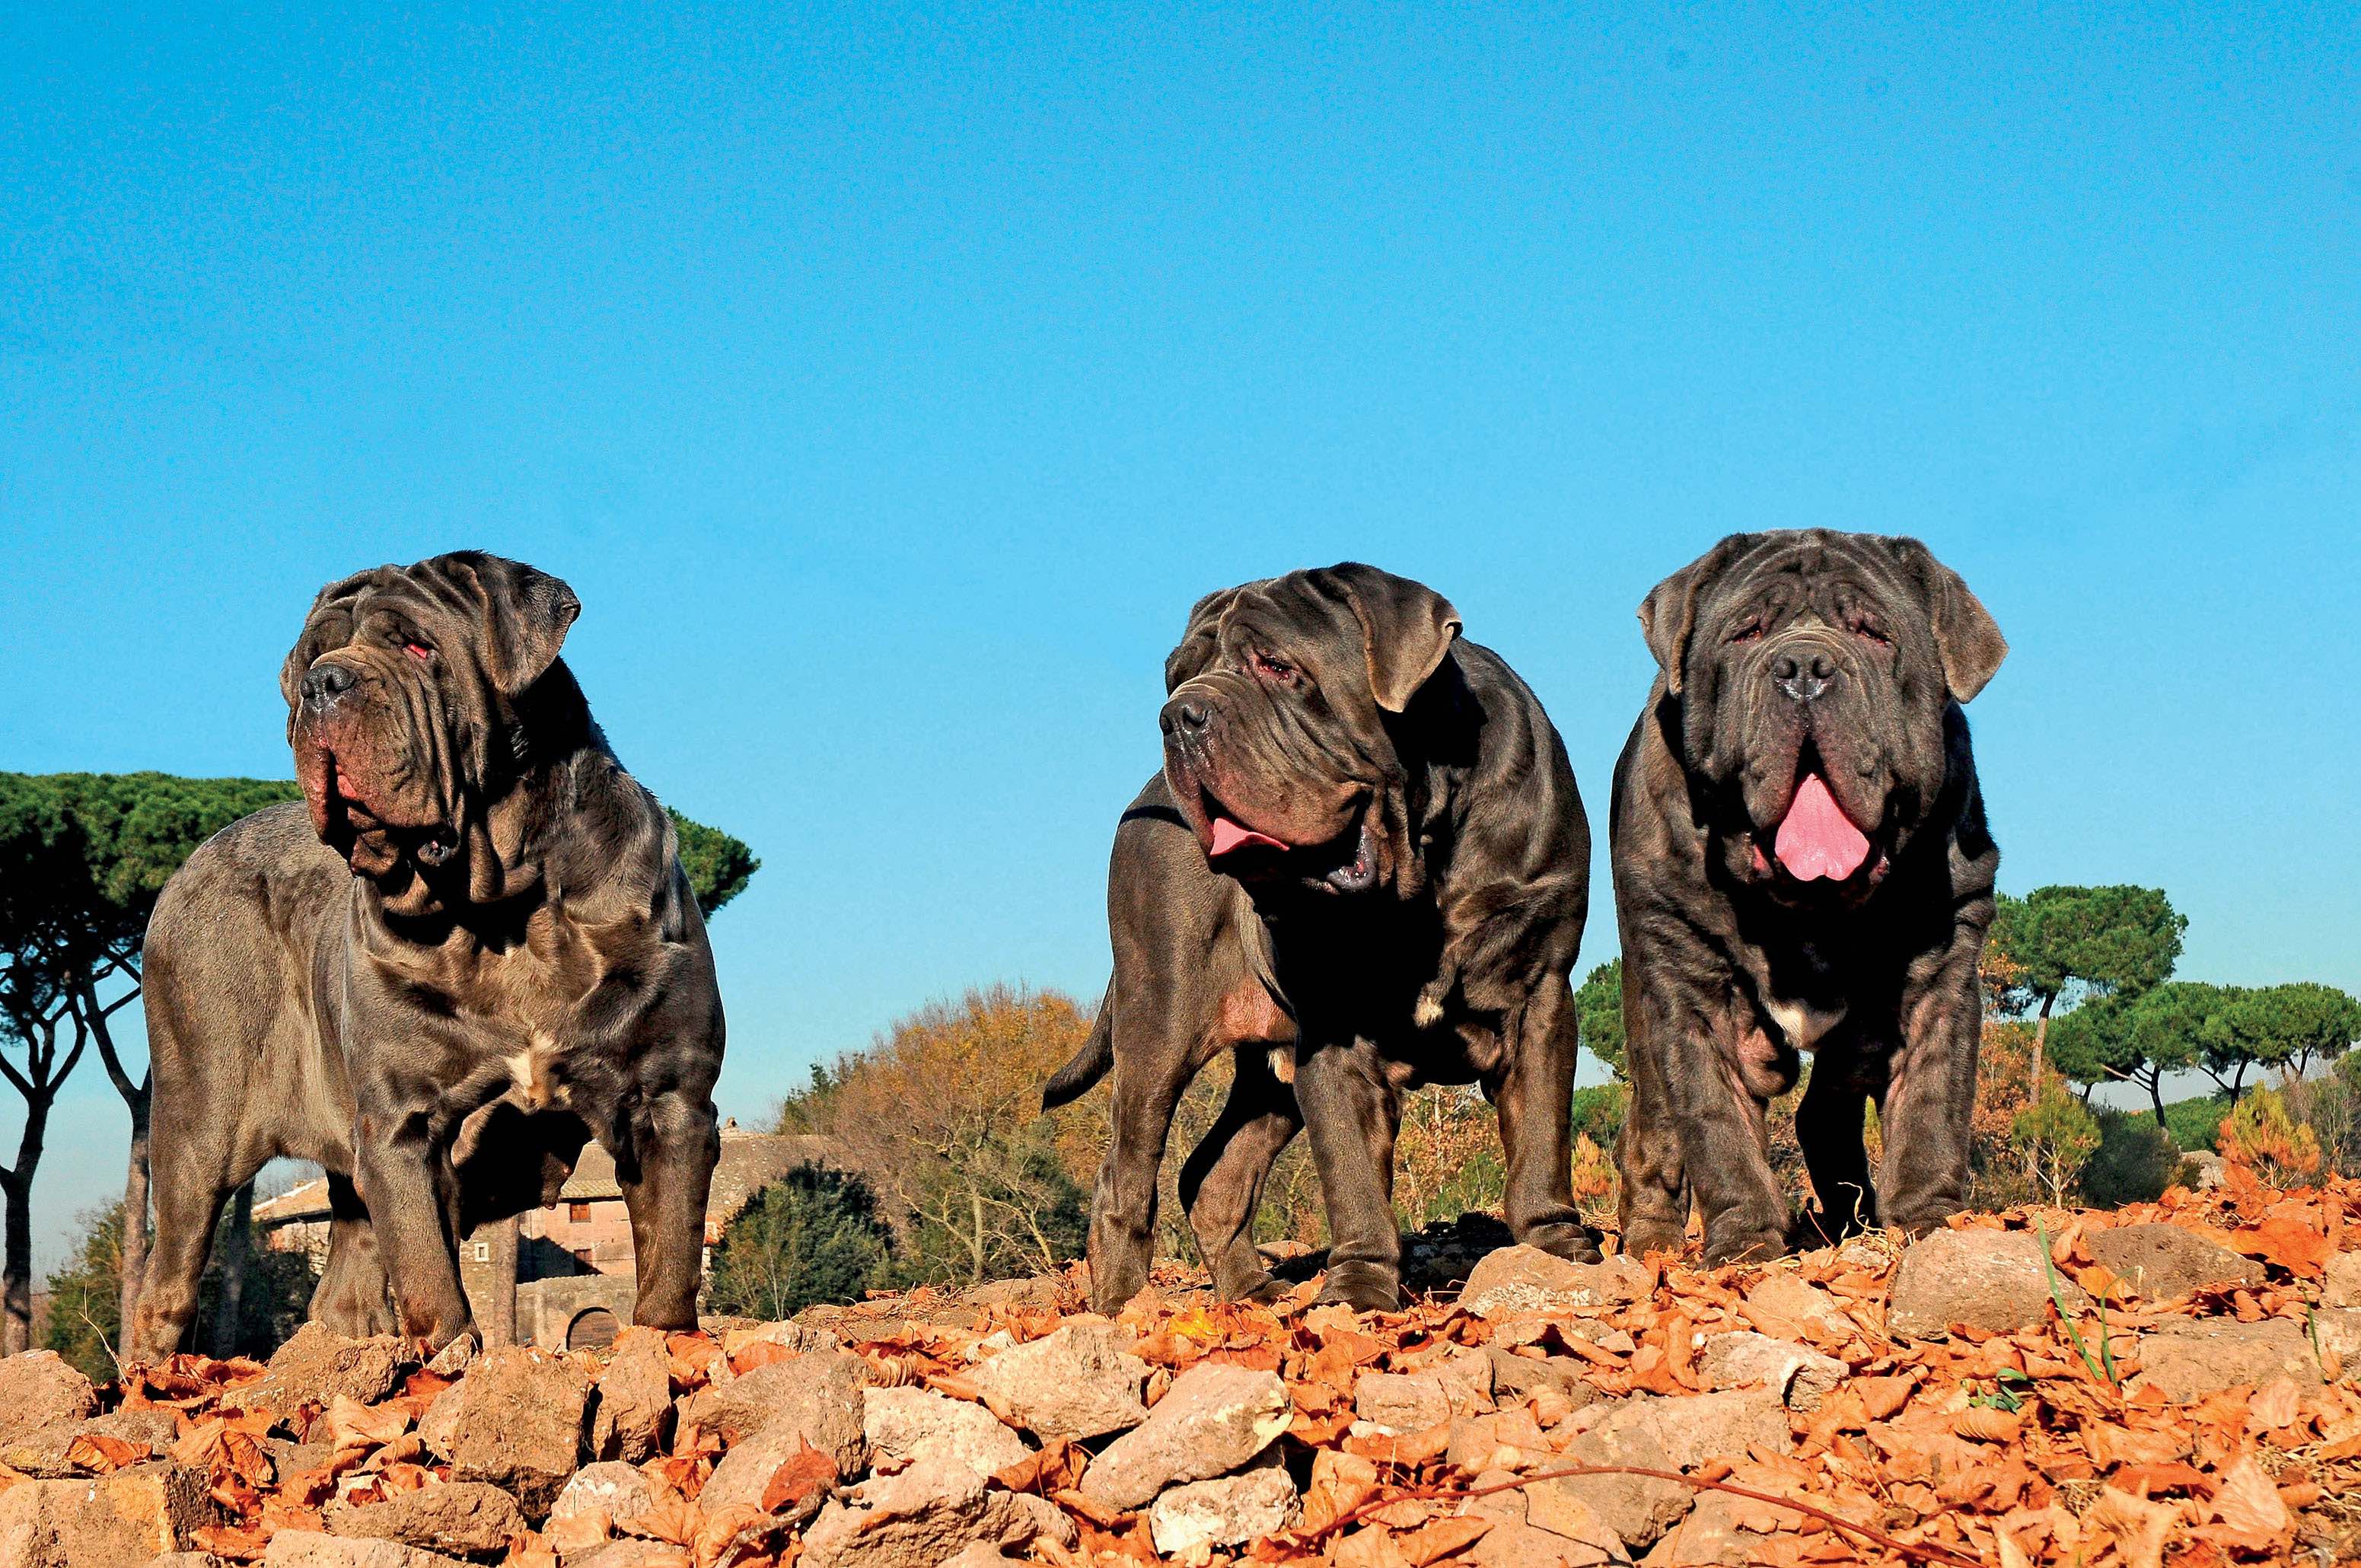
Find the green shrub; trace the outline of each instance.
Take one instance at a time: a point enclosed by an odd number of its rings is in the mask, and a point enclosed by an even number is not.
[[[1600,1148],[1612,1150],[1625,1118],[1628,1098],[1627,1087],[1619,1080],[1576,1090],[1571,1102],[1571,1135],[1587,1135]]]
[[[2213,1151],[2216,1146],[2221,1123],[2231,1112],[2231,1102],[2227,1095],[2217,1094],[2192,1098],[2169,1103],[2165,1107],[2166,1127],[2177,1147],[2190,1151]]]
[[[2110,1208],[2155,1201],[2177,1180],[2182,1162],[2181,1149],[2150,1114],[2101,1109],[2096,1114],[2101,1140],[2080,1178],[2083,1200],[2093,1206]]]
[[[804,1165],[758,1193],[729,1225],[712,1254],[706,1304],[712,1312],[779,1321],[814,1304],[852,1302],[882,1277],[891,1258],[891,1232],[876,1215],[873,1197],[860,1178],[813,1165]]]

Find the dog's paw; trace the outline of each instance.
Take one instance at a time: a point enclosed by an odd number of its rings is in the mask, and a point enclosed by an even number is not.
[[[1678,1255],[1686,1251],[1687,1242],[1685,1225],[1669,1220],[1635,1220],[1629,1224],[1622,1235],[1622,1255],[1637,1259],[1653,1254]]]
[[[1554,1223],[1536,1227],[1519,1238],[1520,1242],[1567,1261],[1581,1264],[1598,1264],[1603,1256],[1597,1233],[1576,1223]]]
[[[1734,1227],[1709,1231],[1704,1250],[1704,1263],[1710,1268],[1736,1263],[1766,1261],[1784,1255],[1789,1248],[1784,1228],[1758,1226]]]
[[[1357,1311],[1394,1311],[1401,1309],[1402,1302],[1397,1272],[1374,1264],[1345,1263],[1330,1267],[1315,1304],[1343,1304]]]

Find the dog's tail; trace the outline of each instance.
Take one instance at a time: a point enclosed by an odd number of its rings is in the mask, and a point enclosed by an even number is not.
[[[1114,985],[1111,980],[1088,1036],[1077,1054],[1050,1078],[1042,1091],[1042,1110],[1046,1113],[1069,1103],[1092,1089],[1110,1069],[1114,1061],[1113,1037]]]

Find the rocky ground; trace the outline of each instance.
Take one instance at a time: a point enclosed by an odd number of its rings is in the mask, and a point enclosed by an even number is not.
[[[1177,1269],[1115,1321],[1084,1313],[1075,1276],[917,1295],[686,1335],[635,1330],[595,1356],[500,1348],[423,1365],[398,1341],[340,1342],[309,1329],[265,1365],[181,1357],[100,1390],[49,1354],[0,1361],[0,1566],[263,1563],[286,1568],[426,1568],[499,1562],[544,1568],[930,1568],[1030,1559],[1069,1568],[1170,1559],[1197,1564],[1330,1559],[1340,1568],[1913,1561],[1936,1563],[2141,1565],[2353,1560],[2361,1547],[2361,1234],[2351,1227],[2361,1184],[2281,1194],[2235,1173],[2222,1190],[2110,1214],[2048,1212],[1977,1217],[1905,1247],[1878,1236],[1773,1264],[1705,1271],[1679,1262],[1567,1264],[1503,1243],[1496,1223],[1474,1218],[1416,1238],[1411,1268],[1432,1289],[1413,1311],[1375,1317],[1312,1305],[1312,1278],[1279,1310],[1221,1306]]]

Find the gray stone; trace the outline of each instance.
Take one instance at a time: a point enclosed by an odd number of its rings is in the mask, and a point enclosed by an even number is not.
[[[1043,1439],[1087,1440],[1129,1430],[1148,1417],[1140,1392],[1150,1369],[1131,1353],[1132,1336],[1111,1321],[1071,1323],[1042,1338],[1002,1351],[982,1361],[970,1376],[988,1401],[1013,1420]]]
[[[86,1420],[71,1420],[53,1423],[13,1440],[0,1442],[0,1464],[38,1479],[66,1479],[85,1472],[68,1457],[76,1440],[84,1436],[103,1436],[147,1446],[155,1455],[168,1452],[177,1437],[177,1427],[170,1409],[148,1408],[122,1409]]]
[[[2088,1234],[2083,1244],[2093,1260],[2118,1277],[2132,1294],[2151,1300],[2168,1300],[2213,1286],[2262,1283],[2266,1276],[2260,1265],[2186,1226],[2163,1222],[2112,1227]]]
[[[390,1540],[340,1537],[314,1531],[283,1529],[273,1534],[262,1561],[266,1568],[466,1568],[461,1560]]]
[[[874,1469],[898,1468],[924,1460],[941,1460],[963,1464],[986,1477],[1023,1461],[1029,1452],[1019,1437],[986,1408],[921,1387],[868,1389],[865,1398],[863,1429]]]
[[[1143,1423],[1117,1439],[1093,1460],[1081,1479],[1080,1491],[1103,1506],[1129,1511],[1148,1502],[1168,1485],[1211,1478],[1235,1471],[1263,1451],[1292,1423],[1293,1407],[1287,1389],[1275,1373],[1202,1361],[1180,1375]]]
[[[358,1506],[332,1501],[321,1511],[327,1532],[345,1537],[385,1540],[451,1555],[469,1557],[503,1555],[511,1538],[526,1534],[530,1528],[513,1497],[497,1486],[481,1482],[452,1481],[401,1493],[381,1502]]]
[[[843,1500],[830,1502],[807,1531],[798,1563],[802,1568],[937,1568],[966,1548],[978,1544],[1021,1549],[1044,1537],[1068,1548],[1077,1542],[1075,1529],[1060,1509],[1038,1497],[993,1489],[975,1472],[956,1464],[923,1461],[895,1475],[873,1478],[851,1489]]]
[[[1663,1398],[1629,1398],[1567,1447],[1567,1460],[1581,1464],[1617,1464],[1671,1471],[1692,1471],[1715,1459],[1741,1460],[1755,1448],[1784,1453],[1793,1445],[1785,1408],[1770,1389],[1756,1389]],[[1529,1517],[1534,1525],[1554,1529],[1546,1511],[1561,1499],[1577,1500],[1599,1519],[1633,1552],[1647,1548],[1689,1511],[1694,1495],[1686,1486],[1643,1476],[1599,1475],[1559,1478],[1532,1486]]]
[[[1502,1346],[1488,1345],[1485,1352],[1492,1365],[1495,1399],[1525,1399],[1549,1389],[1563,1394],[1572,1407],[1580,1408],[1605,1397],[1585,1377],[1586,1364],[1566,1355],[1526,1356]]]
[[[2046,1321],[2052,1304],[2052,1272],[2039,1237],[2032,1233],[1971,1228],[1938,1230],[1912,1244],[1904,1254],[1891,1284],[1886,1327],[1899,1337],[1933,1338],[1957,1323],[1992,1332],[2009,1332]],[[2071,1279],[2057,1273],[2056,1286],[2070,1314],[2090,1306],[2089,1297]]]
[[[866,1466],[867,1447],[863,1428],[864,1394],[870,1370],[861,1357],[845,1352],[813,1352],[787,1361],[771,1363],[698,1392],[687,1401],[682,1420],[712,1431],[732,1444],[744,1436],[778,1431],[797,1433],[813,1447],[831,1455],[842,1475],[854,1475]],[[789,1445],[788,1458],[801,1446]]]
[[[584,1466],[566,1482],[552,1506],[549,1517],[552,1522],[581,1513],[600,1510],[617,1526],[637,1516],[657,1502],[658,1492],[651,1479],[634,1464],[619,1461],[603,1461]]]
[[[191,1532],[216,1518],[205,1473],[168,1460],[156,1460],[96,1478],[20,1482],[0,1492],[0,1568],[90,1568],[95,1564],[142,1563],[159,1553],[187,1548]]]
[[[1847,1364],[1794,1343],[1754,1332],[1740,1332],[1708,1336],[1699,1354],[1699,1371],[1709,1387],[1718,1390],[1759,1384],[1767,1387],[1794,1409],[1811,1410],[1847,1376]]]
[[[2142,1337],[2137,1347],[2140,1371],[2129,1386],[2134,1392],[2154,1388],[2177,1404],[2193,1402],[2236,1385],[2260,1388],[2283,1378],[2292,1378],[2301,1387],[2318,1387],[2323,1375],[2303,1326],[2285,1318],[2268,1318],[2251,1322],[2215,1319],[2170,1322]]]
[[[2324,1307],[2339,1308],[2361,1306],[2361,1251],[2338,1253],[2330,1258],[2325,1266],[2321,1301]]]
[[[254,1383],[225,1392],[224,1406],[241,1409],[291,1412],[308,1403],[326,1407],[338,1395],[369,1405],[388,1397],[415,1363],[396,1336],[383,1335],[357,1340],[339,1337],[316,1322],[306,1322],[269,1359],[267,1375]]]
[[[1526,1313],[1595,1307],[1638,1299],[1651,1288],[1653,1276],[1642,1264],[1619,1255],[1598,1264],[1576,1264],[1528,1245],[1519,1245],[1493,1251],[1477,1264],[1458,1299],[1460,1308],[1488,1320]]]
[[[1275,1464],[1256,1466],[1237,1475],[1171,1486],[1156,1498],[1149,1510],[1151,1539],[1159,1554],[1176,1556],[1198,1547],[1238,1545],[1288,1529],[1300,1519],[1301,1504],[1297,1488],[1284,1467]]]
[[[588,1435],[592,1375],[584,1358],[555,1355],[519,1346],[499,1346],[483,1351],[456,1390],[460,1400],[452,1419],[451,1462],[454,1480],[486,1482],[511,1493],[528,1519],[541,1519],[583,1459]]]
[[[662,1449],[674,1418],[669,1370],[670,1357],[663,1334],[651,1330],[626,1330],[598,1381],[598,1398],[594,1417],[591,1452],[599,1457],[640,1464],[656,1455]]]
[[[0,1444],[8,1443],[58,1424],[82,1421],[97,1412],[96,1394],[90,1380],[54,1351],[36,1350],[0,1359]]]
[[[1471,1355],[1467,1361],[1480,1364],[1481,1380],[1469,1375],[1470,1368],[1457,1365],[1408,1374],[1374,1372],[1363,1374],[1355,1384],[1355,1409],[1359,1420],[1398,1433],[1422,1430],[1459,1417],[1473,1415],[1491,1408],[1489,1359]]]

